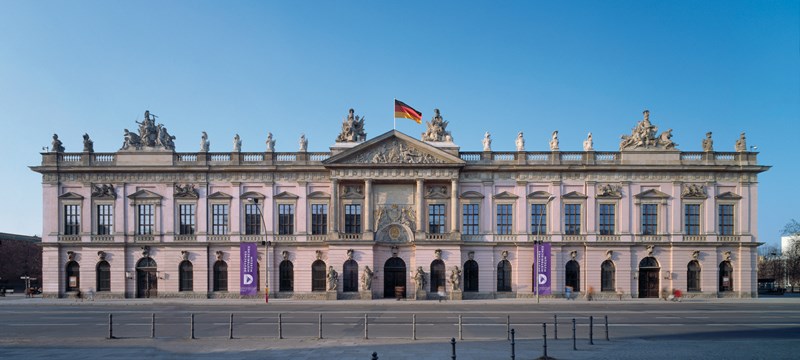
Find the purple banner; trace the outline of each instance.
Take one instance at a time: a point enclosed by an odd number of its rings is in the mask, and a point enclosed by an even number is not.
[[[538,290],[541,295],[551,295],[551,270],[550,272],[551,247],[551,243],[544,243],[542,244],[535,244],[535,261],[536,271],[538,274]],[[536,293],[536,289],[534,289],[534,293]]]
[[[240,295],[257,295],[257,286],[258,276],[256,263],[257,261],[257,243],[240,243]]]

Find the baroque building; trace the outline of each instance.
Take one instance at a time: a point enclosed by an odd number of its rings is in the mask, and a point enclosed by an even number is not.
[[[306,136],[299,138],[299,152],[277,152],[270,132],[264,152],[242,152],[238,134],[230,152],[211,152],[207,134],[203,131],[199,152],[175,153],[174,138],[148,111],[136,132],[126,130],[121,150],[98,154],[85,134],[83,152],[67,152],[56,134],[40,165],[31,167],[43,178],[43,295],[60,298],[76,291],[94,291],[98,297],[260,297],[318,299],[437,298],[442,295],[459,299],[545,296],[662,297],[677,288],[690,297],[757,297],[757,175],[770,167],[757,164],[757,153],[748,151],[743,133],[731,152],[715,152],[710,132],[697,141],[704,151],[680,152],[670,130],[659,133],[646,111],[629,135],[622,135],[619,151],[595,151],[590,133],[579,152],[559,151],[558,131],[553,132],[548,151],[526,151],[523,134],[519,132],[513,152],[491,151],[491,135],[486,132],[482,151],[460,151],[438,111],[420,140],[394,130],[367,140],[363,120],[350,111],[330,152],[308,152]]]

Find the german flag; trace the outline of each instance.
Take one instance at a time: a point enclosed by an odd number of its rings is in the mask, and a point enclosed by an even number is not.
[[[421,124],[422,117],[422,113],[416,110],[410,106],[406,104],[401,101],[395,99],[395,118],[405,118],[410,119],[414,121],[419,124]]]

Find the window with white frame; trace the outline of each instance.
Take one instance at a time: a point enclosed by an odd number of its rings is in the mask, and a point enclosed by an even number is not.
[[[479,204],[469,203],[467,204],[463,204],[462,219],[462,233],[465,235],[479,235],[479,223],[480,219],[479,208]]]
[[[445,233],[445,204],[428,204],[428,221],[429,225],[428,230],[429,233],[436,233],[438,234]]]
[[[598,219],[599,235],[615,235],[615,215],[616,205],[613,203],[600,203],[598,209]]]
[[[540,235],[547,234],[547,203],[535,203],[530,205],[531,209],[531,234]]]
[[[718,217],[719,231],[718,235],[734,235],[734,205],[730,204],[719,204],[718,207]]]
[[[658,231],[658,204],[650,204],[646,203],[641,205],[641,235],[656,235]]]
[[[281,235],[289,235],[294,234],[294,204],[278,204],[278,233]]]
[[[227,235],[229,227],[229,204],[211,204],[212,212],[212,235]]]
[[[361,204],[344,204],[344,213],[345,233],[362,233],[361,226],[362,221],[361,214]]]
[[[315,235],[327,234],[328,212],[328,204],[311,204],[311,233]]]
[[[581,204],[564,204],[564,233],[567,235],[577,235],[581,234]]]
[[[63,217],[64,230],[63,235],[80,235],[80,216],[81,206],[76,204],[67,204],[63,206],[64,210]]]
[[[497,234],[503,235],[507,235],[512,234],[513,230],[513,204],[497,204]]]
[[[259,204],[252,203],[244,204],[245,216],[245,235],[255,235],[261,233],[261,209],[259,208]]]
[[[101,203],[96,205],[96,235],[113,235],[113,204],[107,204]]]
[[[194,234],[196,229],[195,224],[195,214],[196,205],[188,203],[178,203],[179,217],[179,234],[184,235],[190,235]]]
[[[684,204],[684,235],[700,235],[700,204]]]
[[[137,210],[137,228],[136,235],[151,235],[154,233],[155,219],[155,205],[151,204],[140,204],[136,206]]]

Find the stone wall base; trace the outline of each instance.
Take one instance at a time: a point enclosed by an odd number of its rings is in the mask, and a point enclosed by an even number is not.
[[[427,294],[426,290],[422,289],[420,289],[415,292],[413,300],[426,300],[427,298]]]
[[[449,295],[450,300],[461,300],[463,299],[463,295],[462,291],[458,290],[454,291],[451,291]]]
[[[373,299],[373,295],[370,289],[365,291],[360,291],[359,293],[361,301],[362,300],[371,300]]]

